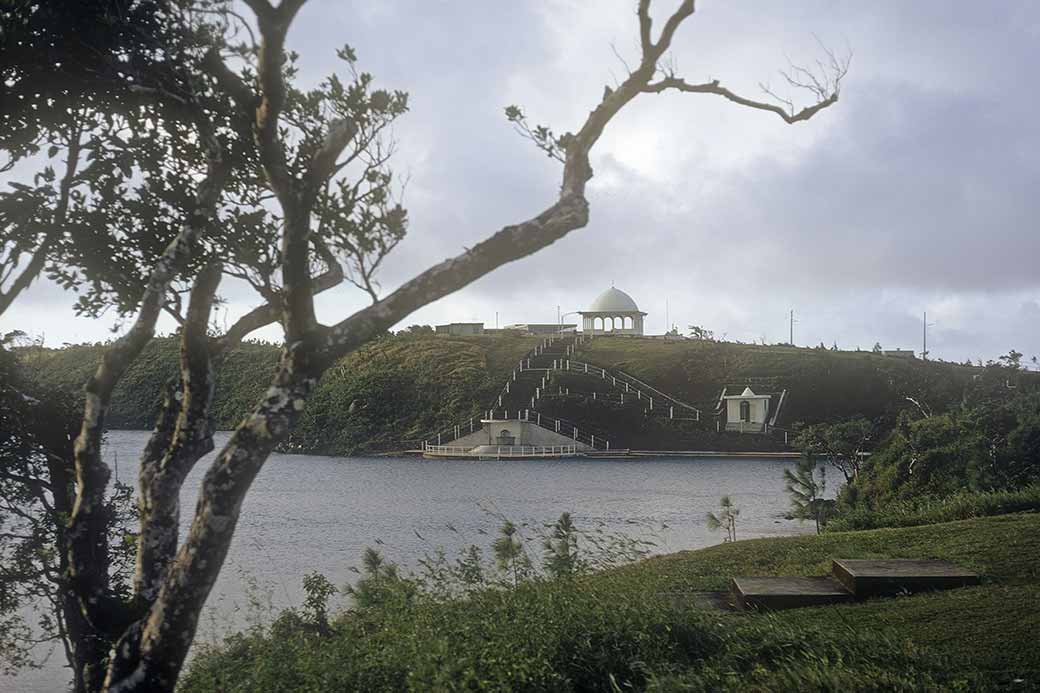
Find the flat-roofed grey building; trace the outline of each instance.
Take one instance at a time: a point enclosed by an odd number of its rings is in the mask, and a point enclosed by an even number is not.
[[[447,324],[439,325],[435,327],[436,333],[451,336],[477,336],[485,334],[484,323],[468,323],[456,322]]]

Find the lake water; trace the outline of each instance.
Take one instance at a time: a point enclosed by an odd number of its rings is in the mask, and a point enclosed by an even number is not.
[[[412,458],[346,458],[275,454],[268,460],[245,501],[231,550],[200,626],[199,638],[212,639],[228,627],[241,627],[250,619],[249,594],[258,594],[277,608],[302,603],[301,577],[311,571],[323,572],[338,587],[351,581],[365,546],[374,546],[406,568],[425,553],[441,546],[450,554],[473,543],[488,549],[498,522],[492,513],[533,525],[554,521],[564,511],[570,512],[578,528],[599,528],[655,541],[657,554],[721,543],[723,535],[706,530],[705,513],[717,509],[719,497],[728,493],[740,509],[738,539],[809,533],[813,526],[783,519],[787,504],[781,470],[794,464],[793,460],[734,458],[523,461],[435,461]],[[149,433],[140,431],[110,431],[104,454],[123,482],[136,481],[136,461]],[[58,691],[66,681],[62,654],[57,648],[43,669],[0,680],[0,691]],[[200,462],[184,484],[182,496],[182,532],[190,522],[198,488],[209,459]],[[218,448],[228,434],[219,434]]]

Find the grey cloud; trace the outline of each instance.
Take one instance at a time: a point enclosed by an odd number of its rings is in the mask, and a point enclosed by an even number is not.
[[[837,2],[806,0],[796,3],[704,2],[679,36],[675,61],[690,79],[718,77],[753,96],[789,52],[798,61],[817,55],[812,32],[840,51],[847,42],[856,53],[840,103],[808,123],[789,128],[770,114],[749,112],[709,97],[666,96],[645,99],[613,123],[594,158],[591,223],[534,257],[515,263],[415,314],[405,324],[455,319],[550,320],[589,301],[613,280],[648,310],[651,330],[663,331],[666,301],[673,323],[700,324],[744,341],[787,339],[786,310],[797,309],[796,342],[868,348],[875,342],[919,349],[921,312],[961,306],[936,319],[933,354],[951,358],[992,358],[1010,348],[1040,351],[1040,282],[1036,268],[1040,133],[1036,123],[1037,97],[1027,89],[1040,56],[1040,6],[1028,2],[995,4],[971,13],[947,2]],[[632,3],[540,3],[338,2],[311,0],[290,37],[309,80],[335,69],[334,48],[345,42],[357,47],[361,64],[383,86],[410,91],[412,110],[396,129],[399,170],[411,176],[406,198],[412,220],[410,235],[387,265],[381,280],[388,289],[501,227],[533,216],[553,199],[560,170],[509,129],[501,109],[513,100],[529,107],[532,117],[563,129],[580,121],[619,66],[610,51],[611,40],[627,56],[636,44]],[[344,288],[318,301],[327,320],[364,304],[362,297]]]

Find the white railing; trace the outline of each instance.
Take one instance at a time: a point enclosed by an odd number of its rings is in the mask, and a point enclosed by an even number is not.
[[[545,370],[543,369],[531,369],[531,359],[543,354],[546,348],[550,346],[558,339],[567,338],[564,336],[547,336],[520,360],[507,379],[505,384],[496,397],[493,407],[502,407],[505,396],[511,392],[511,383],[516,382],[520,373],[532,370]]]
[[[483,424],[479,419],[473,418],[469,419],[436,432],[426,437],[423,444],[430,443],[439,445],[443,443],[447,443],[483,429]]]
[[[552,446],[480,446],[476,448],[469,448],[453,446],[441,446],[425,444],[423,449],[426,454],[460,457],[509,459],[507,458],[544,457],[574,455],[579,452],[578,446],[574,445]]]
[[[634,377],[622,372],[612,372],[594,365],[569,359],[554,359],[553,369],[571,373],[577,373],[600,379],[625,393],[634,394],[639,400],[646,399],[648,403],[648,410],[652,413],[666,415],[670,418],[690,418],[699,421],[701,413],[699,409],[673,397]],[[693,412],[693,417],[681,417],[682,411]],[[675,417],[676,409],[679,409],[680,417]],[[657,401],[655,410],[655,397]]]
[[[515,420],[519,420],[532,423],[546,429],[571,438],[594,449],[599,449],[610,450],[610,441],[602,434],[598,435],[581,429],[574,423],[563,419],[555,418],[532,409],[521,409],[515,411]],[[487,419],[496,420],[498,411],[490,409],[487,413]],[[502,410],[502,420],[509,420],[509,410]]]

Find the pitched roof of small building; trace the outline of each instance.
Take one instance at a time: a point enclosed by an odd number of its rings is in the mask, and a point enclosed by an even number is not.
[[[738,395],[725,395],[723,399],[768,399],[772,397],[768,394],[762,395],[756,394],[749,386],[746,386],[743,392]]]

